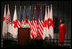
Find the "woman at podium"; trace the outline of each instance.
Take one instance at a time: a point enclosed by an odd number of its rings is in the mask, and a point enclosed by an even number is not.
[[[29,26],[26,19],[24,19],[23,24],[20,26],[23,28],[29,28]]]

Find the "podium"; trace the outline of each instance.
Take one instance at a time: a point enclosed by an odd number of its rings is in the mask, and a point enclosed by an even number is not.
[[[30,39],[30,28],[18,28],[18,43],[19,45],[23,45],[27,44],[27,43]]]

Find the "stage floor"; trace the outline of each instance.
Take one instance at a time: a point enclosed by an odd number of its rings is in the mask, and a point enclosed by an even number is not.
[[[23,45],[19,45],[16,41],[10,40],[4,40],[3,44],[3,48],[71,48],[69,46],[65,46],[61,47],[56,43],[52,41],[42,40],[29,40],[27,44]]]

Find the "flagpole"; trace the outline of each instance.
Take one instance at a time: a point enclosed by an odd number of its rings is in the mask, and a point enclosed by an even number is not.
[[[8,40],[8,15],[7,15],[7,40]],[[8,14],[8,13],[7,13]]]
[[[5,36],[5,32],[3,32],[4,30],[3,29],[4,29],[4,27],[2,28],[2,34],[1,34],[1,47],[3,48],[3,44],[4,44],[3,42],[4,42],[4,40],[5,39],[4,36]],[[6,4],[4,9],[4,17],[6,16]],[[4,26],[4,22],[3,22],[3,26]],[[1,22],[3,21],[4,18],[2,20]],[[3,33],[4,33],[4,34]]]
[[[9,38],[8,38],[8,21],[7,21],[7,40],[9,40]],[[8,19],[7,19],[8,20]]]
[[[1,34],[1,48],[3,48],[3,40],[4,42],[3,34]]]

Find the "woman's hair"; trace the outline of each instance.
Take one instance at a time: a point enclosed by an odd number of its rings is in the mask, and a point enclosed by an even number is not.
[[[27,22],[27,20],[25,19],[23,20]]]
[[[65,23],[64,22],[64,19],[62,18],[59,19],[63,21],[59,24]]]

